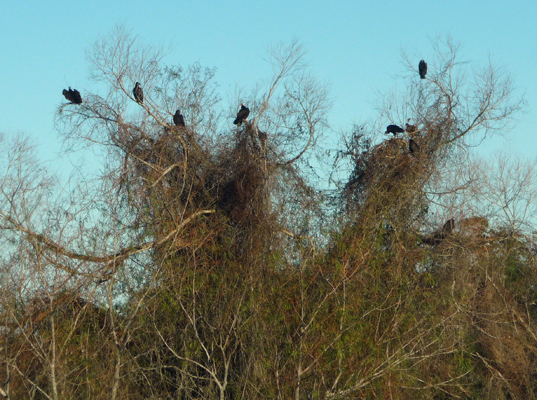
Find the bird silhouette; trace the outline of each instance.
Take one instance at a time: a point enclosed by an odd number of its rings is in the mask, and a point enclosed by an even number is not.
[[[68,91],[64,89],[62,93],[67,100],[74,104],[82,104],[82,100],[81,95],[79,91],[75,89],[73,90],[70,86]]]
[[[422,59],[419,63],[419,74],[421,79],[425,79],[427,72],[427,63],[423,60]]]
[[[400,126],[396,125],[388,125],[386,129],[386,130],[385,134],[389,134],[392,133],[395,137],[397,134],[398,133],[402,133],[405,131]]]
[[[240,126],[242,123],[242,122],[246,120],[249,115],[250,111],[249,109],[242,104],[241,103],[241,107],[238,113],[236,119],[232,122],[236,125]]]
[[[133,90],[133,94],[136,101],[137,102],[141,104],[143,103],[143,90],[139,83],[140,82],[136,82],[135,86]]]
[[[412,139],[409,139],[409,149],[410,153],[414,154],[418,152],[419,152],[420,148],[418,144]]]
[[[185,123],[184,118],[179,109],[177,109],[177,110],[173,117],[174,124],[177,126],[180,126],[185,127]]]

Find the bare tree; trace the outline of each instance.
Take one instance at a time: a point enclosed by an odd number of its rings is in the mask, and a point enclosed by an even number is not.
[[[179,368],[174,390],[193,390],[208,379],[211,383],[204,393],[209,396],[215,387],[221,398],[229,390],[229,379],[247,386],[249,381],[236,371],[240,364],[254,361],[243,349],[250,344],[243,337],[243,304],[252,304],[250,283],[255,282],[259,273],[278,267],[267,262],[284,237],[292,238],[290,247],[309,236],[295,230],[296,219],[279,218],[286,197],[306,198],[310,186],[300,177],[298,165],[324,129],[329,103],[326,89],[304,70],[304,51],[298,42],[274,48],[270,57],[274,74],[265,92],[251,98],[252,120],[231,139],[223,137],[218,130],[228,129],[221,116],[213,70],[195,65],[189,68],[163,66],[167,51],[145,45],[120,26],[87,52],[96,93],[85,91],[83,105],[60,104],[55,122],[69,152],[92,147],[103,162],[100,174],[73,176],[63,192],[53,199],[50,178],[42,178],[41,170],[30,171],[31,159],[22,160],[26,150],[18,148],[3,183],[1,221],[3,231],[11,234],[29,262],[22,269],[28,274],[27,292],[19,298],[19,313],[5,302],[11,322],[22,335],[19,340],[41,366],[39,380],[27,370],[6,359],[6,368],[17,372],[30,389],[50,398],[71,397],[83,392],[116,399],[126,397],[132,385],[123,381],[126,375],[145,379],[154,372],[163,378],[167,367]],[[105,344],[99,351],[85,345],[85,355],[94,350],[94,360],[106,360],[110,367],[100,369],[96,362],[87,367],[88,374],[100,374],[99,382],[87,383],[79,392],[65,384],[74,373],[64,367],[72,338],[81,336],[88,312],[100,316],[93,322]],[[211,246],[228,246],[220,252],[234,255],[237,271],[249,266],[248,279],[229,282],[236,292],[226,292],[222,312],[210,314],[212,291],[199,293],[196,282],[205,282],[215,260]],[[181,342],[167,334],[168,324],[154,315],[151,304],[161,304],[167,293],[177,297],[178,326],[188,333]],[[172,115],[180,108],[185,116],[186,127],[172,125]],[[134,97],[132,90],[137,81],[144,92],[143,101]],[[154,339],[147,348],[139,342],[139,331]],[[151,330],[143,326],[143,320],[152,315]],[[201,354],[190,354],[192,346],[201,348]],[[146,354],[158,355],[159,361],[146,358]],[[292,182],[299,182],[299,189],[292,188]],[[144,355],[130,353],[142,349]],[[47,341],[39,334],[47,332]],[[78,306],[65,312],[75,302]]]
[[[478,202],[474,206],[490,219],[494,219],[496,224],[503,226],[509,226],[512,232],[530,233],[536,216],[535,203],[537,192],[535,171],[536,165],[534,161],[525,160],[516,156],[499,153],[490,159],[481,161],[478,165],[480,178],[473,187],[474,198]]]
[[[143,43],[119,27],[87,52],[95,91],[84,91],[84,104],[61,104],[55,120],[69,152],[92,147],[102,163],[99,173],[74,174],[63,188],[36,162],[30,144],[19,138],[10,143],[2,164],[0,214],[1,276],[4,280],[0,292],[0,392],[1,396],[57,399],[68,398],[395,398],[471,397],[476,394],[531,398],[535,370],[535,248],[531,237],[513,233],[532,230],[533,166],[503,163],[480,170],[466,150],[494,130],[503,129],[521,103],[513,97],[511,80],[492,67],[471,75],[457,59],[458,47],[449,40],[435,46],[438,60],[430,59],[427,79],[419,79],[414,61],[407,64],[413,75],[404,99],[384,99],[376,129],[357,128],[339,155],[352,161],[352,173],[344,186],[335,223],[328,214],[313,156],[328,126],[327,117],[331,103],[327,88],[306,70],[304,50],[297,41],[276,47],[269,54],[273,75],[239,100],[251,107],[250,119],[234,129],[229,112],[222,111],[212,68],[165,66],[166,51]],[[374,139],[378,127],[410,119],[417,128],[378,144]],[[175,126],[173,116],[178,108],[184,113],[185,126]],[[137,81],[145,96],[135,100],[132,90]],[[488,224],[492,215],[502,215],[501,222]],[[455,214],[457,225],[442,226]],[[411,137],[419,147],[409,148]]]
[[[469,147],[481,141],[491,133],[506,128],[523,102],[514,96],[512,81],[508,75],[490,65],[469,75],[465,64],[458,60],[459,46],[449,39],[432,43],[437,57],[430,59],[427,79],[420,79],[417,69],[420,58],[402,54],[410,73],[408,89],[403,95],[391,94],[382,98],[379,106],[381,121],[372,127],[378,129],[394,123],[404,126],[408,119],[416,128],[380,143],[374,143],[378,132],[369,132],[367,127],[355,129],[341,156],[350,156],[353,170],[342,195],[346,221],[343,238],[334,245],[334,253],[347,260],[344,269],[354,277],[344,285],[349,289],[356,281],[364,299],[375,299],[362,311],[361,330],[374,321],[384,329],[370,337],[381,339],[371,346],[381,352],[370,363],[364,354],[356,374],[347,374],[342,369],[328,395],[335,398],[374,392],[370,385],[377,379],[408,382],[398,385],[398,393],[435,390],[455,395],[464,393],[469,371],[438,373],[434,378],[421,369],[422,365],[431,366],[443,359],[449,360],[458,350],[457,323],[470,324],[464,313],[475,292],[467,291],[456,271],[479,262],[483,244],[482,237],[473,239],[467,246],[460,242],[458,233],[437,235],[439,239],[429,241],[421,232],[430,230],[439,231],[447,218],[465,215],[461,207],[470,203],[473,188],[479,186],[480,175],[477,169],[468,167],[472,160],[466,155]],[[423,281],[429,277],[441,281],[438,295],[456,306],[443,308],[443,318],[414,309],[411,323],[403,317],[418,304],[424,305]],[[471,290],[476,290],[479,273],[465,275],[476,284]],[[418,151],[409,149],[410,138],[419,145]],[[456,282],[450,292],[448,282]],[[341,247],[348,249],[344,254],[338,252]],[[348,380],[341,385],[344,375]]]

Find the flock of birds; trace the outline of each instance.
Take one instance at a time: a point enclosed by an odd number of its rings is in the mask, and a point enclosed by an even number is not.
[[[393,134],[395,138],[398,133],[406,132],[410,134],[415,134],[418,130],[416,125],[410,125],[407,121],[406,130],[397,125],[388,125],[385,134]],[[409,152],[413,154],[419,152],[420,148],[418,144],[410,137],[408,144],[409,144]]]
[[[446,221],[441,230],[435,232],[428,237],[423,238],[423,243],[433,245],[437,245],[444,239],[451,235],[455,227],[455,218],[451,218]],[[410,118],[406,124],[406,128],[404,129],[397,125],[392,124],[387,126],[385,134],[393,134],[395,138],[398,133],[406,132],[411,135],[415,134],[418,130],[417,125],[409,125]],[[427,63],[423,60],[419,61],[418,70],[420,79],[426,79],[427,69]],[[409,146],[409,152],[412,154],[418,153],[420,149],[419,145],[410,137],[408,142]]]
[[[74,104],[82,104],[82,98],[79,90],[69,88],[68,90],[63,89],[63,94],[68,101]],[[233,123],[239,127],[248,118],[250,110],[242,103],[235,119]],[[133,95],[136,102],[140,104],[143,104],[144,97],[143,90],[139,82],[136,82],[133,91]],[[173,121],[176,126],[185,127],[185,122],[180,110],[178,109],[173,117]],[[385,133],[388,134],[392,133],[394,137],[399,133],[405,132],[404,129],[397,125],[389,125]],[[421,60],[418,67],[420,78],[424,80],[427,73],[427,63],[423,60]],[[411,139],[409,139],[409,150],[411,153],[415,153],[419,151],[419,145]],[[417,131],[416,125],[409,125],[407,122],[406,126],[406,132],[413,133]]]
[[[407,121],[406,126],[406,130],[397,125],[392,124],[387,126],[385,134],[393,134],[395,138],[398,133],[403,133],[405,131],[411,135],[417,132],[418,130],[416,125],[410,125]],[[425,79],[427,72],[427,64],[424,60],[420,60],[418,67],[418,71],[421,79]],[[409,152],[413,154],[418,153],[420,149],[419,145],[410,137],[408,144],[409,144]]]
[[[63,89],[63,94],[66,99],[73,104],[82,104],[82,99],[81,95],[79,91],[75,89],[73,90],[70,86],[68,90]],[[239,112],[237,114],[236,118],[233,122],[234,124],[239,126],[248,118],[250,111],[247,107],[242,104],[241,103]],[[133,95],[136,102],[140,104],[143,104],[144,97],[143,90],[139,82],[136,82],[133,91]],[[176,126],[185,127],[185,121],[180,109],[177,109],[173,117],[173,121]]]
[[[387,126],[385,134],[393,134],[395,138],[398,133],[402,133],[406,132],[412,135],[418,131],[416,125],[410,125],[407,121],[405,130],[397,125],[392,124]],[[434,234],[434,236],[428,239],[431,243],[443,239],[451,233],[456,223],[453,218],[446,222],[441,231]],[[68,90],[63,89],[63,94],[67,100],[74,104],[82,104],[82,98],[79,90],[69,88]],[[249,117],[250,110],[242,103],[233,124],[240,126]],[[133,91],[134,100],[138,103],[143,104],[144,97],[143,90],[139,82],[136,82]],[[185,119],[178,108],[173,117],[173,121],[176,126],[185,127]],[[425,79],[427,72],[427,64],[424,60],[420,60],[418,70],[421,79]],[[409,140],[409,152],[413,154],[419,152],[420,148],[418,144],[411,138]]]

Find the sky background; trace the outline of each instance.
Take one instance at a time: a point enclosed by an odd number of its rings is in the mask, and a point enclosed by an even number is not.
[[[90,2],[62,1],[28,1],[1,0],[0,5],[0,25],[2,29],[0,68],[2,91],[0,95],[0,132],[10,134],[24,133],[34,138],[44,159],[56,162],[61,144],[54,126],[54,112],[64,100],[62,90],[70,86],[83,92],[91,89],[86,53],[99,38],[111,32],[117,24],[122,24],[146,44],[172,45],[172,51],[165,61],[169,64],[187,66],[197,62],[204,66],[217,68],[216,77],[224,103],[231,99],[237,84],[248,91],[258,80],[271,78],[270,67],[264,60],[269,45],[298,38],[305,46],[311,71],[319,80],[329,83],[334,105],[329,121],[335,138],[354,124],[377,119],[378,113],[375,109],[378,94],[406,84],[401,75],[406,73],[401,58],[401,48],[416,56],[416,66],[421,58],[428,60],[434,55],[430,40],[440,35],[450,35],[462,44],[461,56],[471,67],[484,65],[489,58],[512,74],[519,95],[525,95],[525,112],[518,114],[518,122],[513,129],[483,144],[480,151],[487,154],[507,145],[513,153],[534,159],[537,141],[532,122],[537,119],[537,28],[535,24],[537,5],[536,0],[506,1],[452,1],[431,2],[408,0],[403,2],[389,1],[249,1],[109,1],[94,0]],[[407,121],[392,121],[402,124]]]

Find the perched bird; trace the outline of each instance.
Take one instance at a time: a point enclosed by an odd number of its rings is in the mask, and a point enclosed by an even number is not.
[[[445,239],[452,234],[452,232],[455,227],[455,220],[452,218],[446,222],[440,231],[437,231],[423,238],[422,237],[422,242],[426,244],[433,245],[439,245]]]
[[[67,90],[63,89],[63,92],[62,92],[67,101],[74,103],[73,99],[72,94],[71,88],[69,86],[69,90]]]
[[[143,90],[139,83],[140,82],[136,82],[135,86],[133,90],[133,94],[136,101],[137,102],[141,104],[143,103]]]
[[[405,129],[407,133],[414,133],[418,130],[416,125],[410,125],[408,122],[410,122],[410,120],[409,118],[407,122],[406,125],[406,129]]]
[[[425,79],[425,77],[427,73],[427,63],[423,60],[422,59],[419,63],[419,74],[421,79]]]
[[[241,103],[241,108],[237,114],[237,116],[235,120],[232,122],[236,125],[240,126],[242,123],[242,122],[246,120],[249,115],[250,111],[249,109],[242,104]]]
[[[74,88],[72,92],[74,103],[77,104],[82,104],[82,100],[81,95],[79,91],[75,89]]]
[[[173,120],[176,126],[180,126],[185,127],[185,123],[184,118],[179,109],[177,109],[177,110],[173,117]]]
[[[70,86],[68,91],[64,89],[62,93],[67,100],[74,104],[80,104],[82,103],[82,99],[79,91],[75,89],[76,90],[72,90]]]
[[[398,133],[403,133],[404,131],[402,128],[397,125],[388,125],[385,134],[389,134],[392,133],[395,137],[397,134]]]
[[[451,218],[445,223],[442,229],[442,234],[444,237],[450,235],[455,227],[455,222],[454,218]]]
[[[419,152],[420,148],[419,146],[414,140],[410,139],[409,140],[409,149],[410,153],[414,154],[415,153]]]

